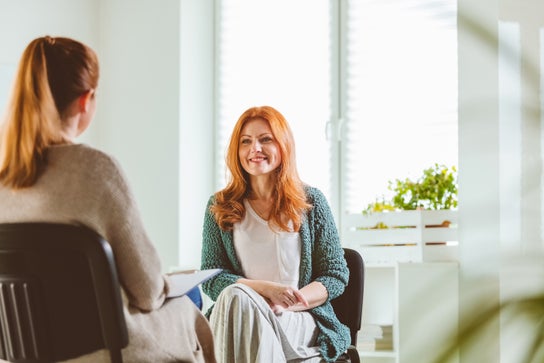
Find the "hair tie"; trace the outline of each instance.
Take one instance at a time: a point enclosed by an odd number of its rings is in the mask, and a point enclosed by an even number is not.
[[[44,38],[47,43],[51,45],[54,45],[56,41],[56,39],[54,37],[46,36]]]

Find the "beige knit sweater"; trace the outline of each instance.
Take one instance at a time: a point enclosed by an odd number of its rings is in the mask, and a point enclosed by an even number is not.
[[[172,299],[165,299],[169,286],[167,277],[161,273],[161,264],[156,250],[146,234],[139,212],[123,171],[113,158],[102,152],[84,145],[63,145],[51,147],[48,151],[46,168],[34,186],[15,191],[0,184],[0,223],[30,221],[60,222],[86,225],[99,233],[110,243],[115,256],[125,304],[125,313],[129,335],[129,346],[123,350],[124,362],[214,362],[212,337],[207,320],[187,297]],[[82,362],[92,362],[109,361],[105,351],[99,351],[73,361]]]

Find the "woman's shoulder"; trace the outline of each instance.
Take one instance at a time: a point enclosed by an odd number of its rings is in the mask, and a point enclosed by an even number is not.
[[[207,204],[208,207],[214,204],[215,202],[217,193],[214,193],[210,195],[208,199]]]
[[[320,203],[326,200],[326,199],[322,191],[316,187],[309,185],[305,184],[304,188],[306,195],[306,197],[311,204],[318,203]]]
[[[111,182],[118,179],[120,183],[124,183],[125,175],[120,163],[112,155],[85,144],[72,144],[55,146],[48,149],[48,159],[47,163],[52,166],[55,170],[61,170],[65,173],[72,174],[75,178],[76,174],[80,178],[86,179],[90,182],[106,178]]]
[[[49,149],[49,154],[52,159],[61,158],[68,158],[81,163],[87,168],[91,168],[94,166],[98,168],[116,169],[120,168],[118,161],[111,155],[103,151],[97,149],[86,144],[71,144],[67,145],[62,145],[54,146]]]
[[[110,163],[117,164],[115,157],[103,151],[84,143],[80,144],[76,144],[72,145],[74,149],[78,151],[82,155],[94,159],[98,162]]]

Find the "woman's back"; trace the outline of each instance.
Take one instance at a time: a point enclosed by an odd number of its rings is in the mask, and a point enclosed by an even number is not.
[[[146,234],[133,198],[122,171],[114,159],[99,151],[83,145],[67,145],[52,146],[48,149],[46,166],[33,186],[16,190],[0,185],[0,198],[2,206],[0,210],[0,223],[28,221],[60,222],[87,225],[108,240],[116,257],[121,282],[129,295],[133,305],[145,310],[150,310],[161,305],[164,300],[164,286],[159,258],[155,250]]]
[[[162,274],[158,253],[146,233],[128,183],[120,166],[111,156],[87,146],[76,144],[74,140],[86,130],[94,116],[96,105],[95,95],[98,84],[98,61],[92,49],[70,38],[41,37],[32,41],[25,50],[20,62],[8,111],[0,130],[0,223],[32,221],[69,223],[86,225],[104,237],[112,247],[123,292],[124,311],[129,335],[129,346],[123,350],[123,359],[128,362],[162,362],[173,361],[196,362],[214,362],[213,340],[207,320],[188,297],[165,299],[169,289],[168,277]],[[102,362],[103,350],[81,358],[87,362]]]

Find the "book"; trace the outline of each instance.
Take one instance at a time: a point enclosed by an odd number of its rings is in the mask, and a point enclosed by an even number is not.
[[[204,270],[177,271],[166,274],[169,281],[170,289],[168,293],[167,298],[177,297],[182,296],[186,294],[195,287],[208,280],[216,275],[222,271],[222,269],[208,269]]]
[[[391,350],[393,349],[393,333],[391,325],[382,325],[366,324],[363,325],[357,340],[357,348],[362,351]]]
[[[361,330],[358,336],[365,337],[382,338],[385,336],[392,336],[392,325],[365,324],[363,324]]]
[[[392,338],[362,338],[357,340],[357,349],[361,351],[367,351],[388,350],[393,350],[393,343]]]

